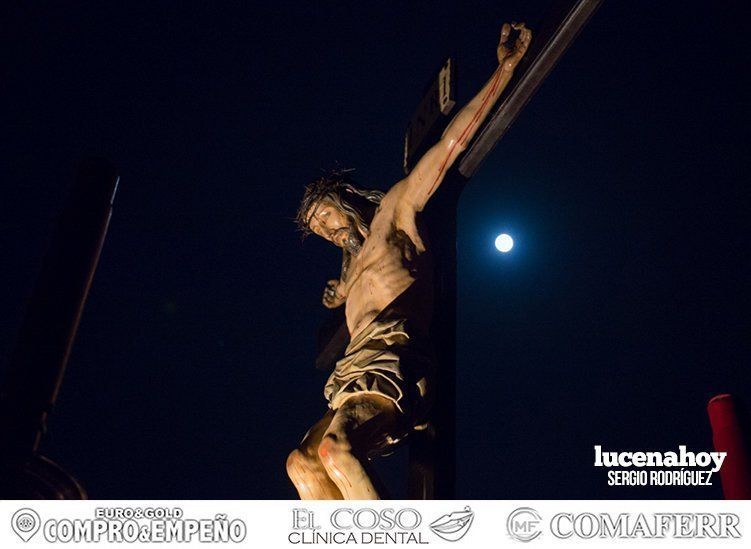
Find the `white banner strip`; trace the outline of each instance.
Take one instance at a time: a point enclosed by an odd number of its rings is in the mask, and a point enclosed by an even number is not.
[[[633,547],[674,547],[749,546],[749,540],[744,538],[751,520],[751,501],[570,500],[506,501],[502,500],[410,501],[305,501],[249,500],[115,501],[0,501],[0,548],[63,546],[72,543],[111,547],[165,545],[180,547],[204,547],[208,544],[230,547],[259,547],[265,549],[322,546],[364,546],[389,545],[487,548],[506,547],[580,547],[597,548],[617,545]]]

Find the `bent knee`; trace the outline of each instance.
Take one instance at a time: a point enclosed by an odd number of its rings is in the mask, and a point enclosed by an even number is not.
[[[286,462],[286,468],[288,476],[292,478],[299,475],[299,466],[303,465],[307,459],[304,453],[298,449],[294,449],[288,456]]]
[[[317,453],[324,466],[339,463],[342,459],[346,459],[351,454],[351,447],[347,441],[342,437],[330,434],[323,437],[318,447]]]

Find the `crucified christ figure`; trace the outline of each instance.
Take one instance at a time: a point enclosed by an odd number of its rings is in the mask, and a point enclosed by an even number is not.
[[[318,179],[306,187],[296,220],[304,233],[314,233],[343,249],[343,259],[340,278],[327,283],[322,302],[328,309],[344,305],[350,342],[325,385],[324,394],[329,403],[327,413],[309,429],[299,446],[287,458],[287,472],[302,499],[379,499],[383,492],[370,466],[369,458],[383,452],[425,422],[433,392],[434,376],[427,336],[432,306],[432,268],[428,237],[423,228],[420,214],[458,156],[466,147],[491,110],[526,51],[532,34],[523,24],[503,24],[497,55],[499,65],[483,88],[450,122],[439,141],[421,158],[409,175],[384,192],[356,187],[345,172]],[[512,27],[520,33],[513,47],[508,42]]]

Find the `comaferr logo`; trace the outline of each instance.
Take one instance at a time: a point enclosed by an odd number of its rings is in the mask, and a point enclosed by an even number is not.
[[[507,519],[507,531],[510,536],[517,541],[528,542],[537,538],[541,533],[541,524],[542,520],[540,514],[534,509],[527,507],[523,507],[515,510],[511,513]]]
[[[464,537],[470,528],[474,518],[474,513],[469,506],[466,506],[463,511],[458,511],[443,515],[429,525],[431,531],[441,538],[447,541],[457,541]]]
[[[739,532],[740,518],[734,513],[669,513],[639,514],[621,513],[614,517],[608,513],[568,513],[564,512],[554,515],[550,523],[551,532],[556,538],[565,539],[575,537],[584,539],[601,538],[739,538],[743,535]]]

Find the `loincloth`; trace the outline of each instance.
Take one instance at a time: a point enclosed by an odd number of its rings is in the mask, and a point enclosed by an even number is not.
[[[408,425],[412,427],[424,421],[431,405],[433,394],[433,360],[424,339],[410,336],[406,320],[402,318],[388,319],[378,317],[354,337],[347,347],[343,357],[338,361],[324,388],[324,395],[331,409],[336,410],[350,397],[361,394],[376,394],[392,400]]]

